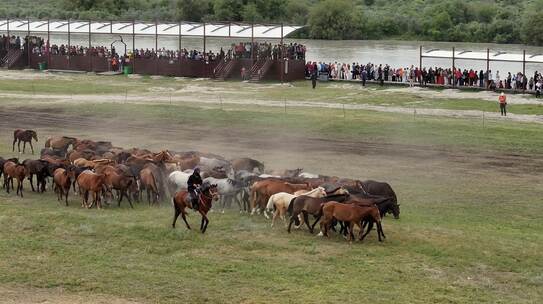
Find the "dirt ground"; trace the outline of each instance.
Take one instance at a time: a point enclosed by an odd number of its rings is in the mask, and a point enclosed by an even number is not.
[[[249,129],[227,128],[212,128],[203,124],[190,126],[186,125],[156,122],[151,125],[147,122],[141,122],[119,117],[114,120],[98,118],[94,116],[65,114],[56,110],[34,110],[30,108],[4,108],[0,113],[0,127],[4,130],[11,130],[17,128],[31,128],[41,130],[40,137],[44,138],[54,135],[69,135],[100,140],[110,140],[115,145],[127,148],[134,147],[147,148],[155,150],[166,149],[177,151],[196,150],[218,154],[230,158],[244,155],[261,160],[266,164],[274,164],[272,169],[303,168],[308,172],[358,178],[374,177],[392,179],[408,164],[412,168],[423,170],[430,168],[448,168],[462,172],[477,168],[478,172],[497,171],[518,174],[535,174],[543,169],[543,159],[535,156],[523,154],[500,154],[446,149],[438,146],[403,145],[377,142],[373,141],[337,139],[304,136],[300,134],[280,133],[273,131],[256,133]],[[339,155],[347,162],[329,162]],[[37,151],[43,147],[43,143],[39,141]],[[204,140],[200,134],[206,134]]]
[[[137,304],[137,302],[121,299],[107,295],[95,294],[76,294],[72,293],[68,294],[59,288],[50,288],[46,289],[34,288],[10,287],[0,285],[0,302],[6,304],[18,304],[22,303],[29,304],[81,304],[85,303],[100,304]]]

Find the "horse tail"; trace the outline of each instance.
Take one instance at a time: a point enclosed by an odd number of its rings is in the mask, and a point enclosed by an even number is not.
[[[50,148],[51,144],[51,138],[48,138],[45,143],[45,148]]]
[[[18,129],[14,131],[13,136],[14,140],[18,139],[17,138],[17,133],[21,130]]]
[[[293,211],[294,202],[296,198],[297,197],[295,197],[291,199],[287,209],[287,213],[290,215],[292,215]]]
[[[274,201],[274,195],[271,195],[266,206],[266,209],[272,211],[270,210],[275,209],[274,206],[275,208]]]

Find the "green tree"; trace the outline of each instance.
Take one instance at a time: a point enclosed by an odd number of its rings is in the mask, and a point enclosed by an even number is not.
[[[523,16],[522,20],[523,20],[521,28],[522,38],[523,42],[528,44],[539,45],[543,45],[543,36],[541,33],[541,24],[543,24],[543,10],[536,10],[528,12]]]
[[[356,38],[355,33],[359,32],[360,23],[361,21],[355,11],[356,7],[351,2],[344,0],[325,0],[318,3],[310,12],[308,23],[310,35],[312,38],[323,39],[351,39]]]

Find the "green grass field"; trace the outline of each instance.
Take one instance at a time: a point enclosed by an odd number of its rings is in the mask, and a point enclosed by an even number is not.
[[[0,156],[13,156],[10,145],[10,126],[23,123],[15,116],[24,112],[26,121],[40,131],[40,148],[46,135],[66,133],[99,139],[112,139],[122,145],[185,150],[203,146],[218,154],[259,156],[269,167],[280,166],[279,160],[298,164],[310,171],[365,179],[372,178],[390,181],[399,197],[402,212],[400,220],[384,219],[385,242],[379,243],[374,232],[362,243],[349,244],[336,235],[323,239],[308,233],[306,229],[296,230],[289,235],[281,224],[272,229],[263,217],[240,214],[235,210],[211,213],[208,231],[205,235],[187,230],[181,221],[175,230],[171,228],[172,208],[166,201],[158,208],[140,204],[134,209],[113,206],[103,210],[82,210],[79,197],[71,196],[69,207],[61,206],[51,192],[40,196],[26,190],[24,199],[0,191],[0,286],[46,290],[62,289],[66,294],[99,294],[146,303],[329,303],[333,302],[410,303],[540,303],[543,299],[543,242],[541,162],[540,156],[543,151],[543,127],[538,124],[491,121],[483,127],[477,119],[424,117],[414,119],[411,115],[352,110],[343,117],[342,110],[292,107],[285,114],[282,108],[234,105],[202,106],[195,103],[175,104],[61,103],[22,99],[27,91],[17,90],[13,99],[0,101],[0,111],[5,114],[0,139]],[[135,83],[144,92],[146,86],[166,86],[160,82],[145,79]],[[60,82],[56,94],[72,89],[70,82]],[[192,213],[188,219],[193,227],[198,227],[199,217]],[[293,95],[303,95],[304,88],[295,84]],[[400,102],[409,102],[409,97],[396,96]],[[213,88],[230,84],[212,83]],[[120,80],[112,78],[111,85],[116,85]]]

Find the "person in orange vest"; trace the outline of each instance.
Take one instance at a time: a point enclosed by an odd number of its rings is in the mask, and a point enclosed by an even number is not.
[[[501,114],[502,116],[506,116],[507,115],[506,108],[507,103],[506,100],[506,95],[502,92],[499,97],[499,102]]]

